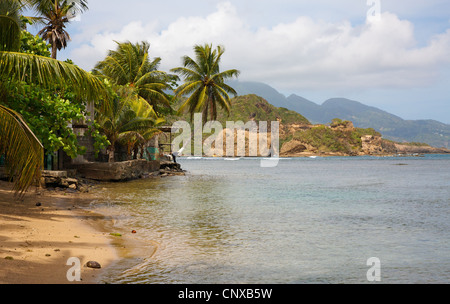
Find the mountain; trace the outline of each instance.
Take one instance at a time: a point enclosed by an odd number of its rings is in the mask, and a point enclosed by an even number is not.
[[[270,86],[266,84],[258,82],[244,82],[236,81],[232,80],[227,83],[236,90],[240,96],[254,94],[262,97],[267,100],[276,107],[286,107],[286,97]]]
[[[332,98],[319,105],[300,96],[294,94],[288,97],[286,97],[273,88],[263,83],[235,81],[229,84],[234,87],[239,95],[255,94],[264,98],[273,105],[295,111],[301,114],[313,123],[322,124],[326,124],[331,122],[335,118],[352,121],[357,128],[372,128],[381,133],[384,138],[400,142],[416,142],[425,143],[435,147],[450,147],[450,125],[433,120],[406,120],[375,107],[368,106],[356,101],[343,98]]]

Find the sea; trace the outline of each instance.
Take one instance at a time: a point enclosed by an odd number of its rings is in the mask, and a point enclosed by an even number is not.
[[[182,158],[176,159],[186,171],[186,176],[144,179],[122,183],[109,183],[100,185],[99,198],[86,207],[106,215],[111,219],[113,231],[135,240],[141,248],[138,254],[131,253],[106,270],[102,281],[115,284],[360,284],[378,282],[389,284],[450,283],[450,155],[426,155],[422,157],[346,157],[282,158],[274,168],[261,167],[261,158],[230,159],[220,158]]]

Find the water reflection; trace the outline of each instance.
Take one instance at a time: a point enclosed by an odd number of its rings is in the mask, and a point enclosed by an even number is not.
[[[450,283],[449,276],[440,270],[450,267],[448,259],[450,222],[447,217],[450,212],[448,180],[450,169],[448,160],[438,161],[410,160],[408,166],[393,166],[390,160],[363,160],[347,158],[343,160],[295,160],[280,163],[278,168],[263,170],[255,165],[258,161],[230,162],[193,161],[182,166],[192,173],[185,177],[136,181],[122,184],[107,184],[102,194],[109,213],[117,215],[116,227],[128,231],[135,228],[138,232],[137,237],[145,243],[157,242],[158,250],[152,257],[140,256],[123,262],[122,267],[110,273],[109,282],[124,283],[328,283],[365,283],[367,257],[380,257],[386,268],[387,281],[408,282],[408,278],[400,276],[409,266],[423,278],[418,281],[436,280]],[[428,264],[431,260],[436,262],[436,266]],[[420,179],[423,174],[427,176],[426,180]],[[433,277],[436,272],[440,275],[437,279]]]

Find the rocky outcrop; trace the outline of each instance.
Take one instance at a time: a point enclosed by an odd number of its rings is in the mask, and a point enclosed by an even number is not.
[[[186,171],[182,170],[182,169],[180,164],[172,161],[161,161],[160,167],[159,174],[161,177],[174,176],[184,176]]]
[[[295,157],[316,155],[329,156],[346,156],[369,155],[380,156],[395,155],[438,154],[450,153],[450,149],[440,148],[436,148],[422,144],[399,144],[382,138],[381,133],[373,132],[374,135],[362,135],[359,144],[354,138],[362,132],[366,132],[369,130],[359,129],[355,128],[351,122],[344,121],[330,126],[321,125],[308,127],[297,125],[283,126],[284,133],[282,136],[294,138],[283,143],[281,150],[281,156],[286,157]],[[309,130],[322,130],[314,134],[316,141],[315,145],[309,144],[301,139],[303,134]],[[338,151],[328,150],[324,143],[328,143],[331,147],[336,143],[345,148]],[[329,142],[330,138],[333,138],[333,142]],[[305,138],[311,139],[311,136]],[[323,136],[322,140],[319,136]]]
[[[281,157],[282,156],[300,156],[304,155],[305,156],[312,155],[318,152],[316,148],[312,147],[312,146],[297,140],[291,140],[291,141],[284,143],[280,150]]]
[[[379,155],[394,154],[398,153],[395,144],[389,141],[384,140],[380,136],[366,135],[361,138],[362,146],[360,155]]]
[[[437,148],[426,145],[420,145],[402,144],[394,143],[397,154],[445,154],[450,153],[450,149],[442,148]]]

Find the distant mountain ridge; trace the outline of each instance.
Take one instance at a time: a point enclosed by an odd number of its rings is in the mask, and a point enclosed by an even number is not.
[[[326,124],[331,122],[335,118],[352,121],[357,128],[373,128],[382,134],[384,138],[400,142],[416,142],[425,143],[435,147],[441,147],[450,148],[450,125],[434,120],[406,120],[375,107],[368,106],[356,101],[343,98],[333,98],[326,101],[321,105],[315,103],[300,96],[294,94],[287,97],[277,91],[277,90],[266,84],[257,82],[248,82],[234,81],[229,84],[235,88],[239,95],[255,94],[264,98],[271,104],[277,107],[282,107],[296,112],[304,116],[313,123]]]

